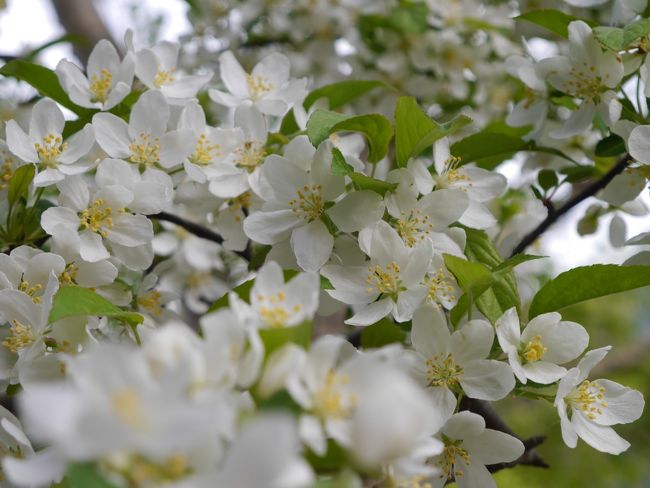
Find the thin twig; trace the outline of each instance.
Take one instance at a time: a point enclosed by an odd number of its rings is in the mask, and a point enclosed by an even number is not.
[[[165,212],[161,212],[156,214],[148,215],[150,219],[169,222],[179,226],[196,236],[219,244],[222,244],[224,240],[221,235],[202,225],[190,221],[176,215]],[[231,251],[245,259],[250,260],[250,254],[247,249],[243,251]]]
[[[559,208],[555,209],[550,205],[547,206],[548,210],[548,214],[545,220],[538,225],[535,229],[525,236],[517,246],[512,250],[511,257],[522,252],[531,244],[535,241],[552,225],[561,217],[580,203],[589,197],[594,195],[600,190],[606,187],[614,178],[625,170],[631,160],[630,155],[626,154],[602,177],[590,184]]]

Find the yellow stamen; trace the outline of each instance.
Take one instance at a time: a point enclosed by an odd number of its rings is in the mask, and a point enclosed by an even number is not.
[[[23,325],[17,320],[13,320],[10,329],[10,335],[2,341],[2,345],[13,353],[17,353],[21,350],[29,346],[35,342],[36,337],[30,325]]]
[[[34,146],[40,161],[42,163],[47,167],[56,167],[59,158],[63,151],[67,150],[68,144],[63,142],[61,135],[50,134],[42,139],[42,144],[35,143]]]
[[[440,387],[452,387],[458,384],[464,373],[463,368],[456,363],[451,353],[444,355],[436,355],[426,360],[425,364],[427,369],[426,374],[429,386]]]
[[[541,360],[544,355],[548,350],[541,342],[542,336],[537,334],[532,340],[528,342],[525,348],[522,353],[522,357],[528,362],[535,362]]]
[[[256,101],[261,99],[264,95],[268,93],[273,89],[273,85],[263,76],[257,75],[246,74],[246,80],[250,95],[252,100]]]
[[[110,91],[113,74],[106,69],[101,69],[99,76],[95,73],[90,77],[90,90],[94,96],[92,100],[94,102],[98,102],[105,103],[108,98],[108,92]]]

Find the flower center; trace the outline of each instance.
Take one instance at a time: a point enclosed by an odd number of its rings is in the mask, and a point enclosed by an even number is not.
[[[107,101],[109,91],[111,87],[112,73],[106,69],[102,69],[99,74],[99,77],[96,73],[92,74],[90,81],[90,90],[94,96],[92,100],[94,102],[99,102],[103,103]]]
[[[14,163],[13,158],[9,157],[5,157],[3,162],[0,166],[0,191],[5,190],[8,186],[10,181],[14,174],[14,170],[13,163]]]
[[[246,80],[250,95],[252,100],[257,101],[259,100],[273,89],[273,85],[268,81],[266,77],[257,75],[246,74]]]
[[[233,151],[236,157],[235,161],[235,165],[246,170],[246,171],[251,172],[261,163],[266,155],[266,152],[262,143],[255,141],[247,141]]]
[[[566,397],[565,402],[574,408],[581,411],[591,420],[595,420],[598,416],[602,414],[602,409],[608,406],[604,399],[605,387],[602,387],[598,382],[585,380],[581,383],[579,387],[572,392],[572,394]]]
[[[41,302],[41,298],[35,295],[40,292],[43,288],[42,284],[37,284],[30,286],[29,282],[22,278],[18,286],[18,290],[32,297],[32,301],[37,304]]]
[[[108,229],[112,228],[114,224],[112,217],[113,212],[112,208],[105,206],[105,203],[103,199],[96,199],[91,206],[83,210],[80,215],[80,229],[81,231],[89,229],[104,238],[108,237]],[[120,211],[124,211],[124,209],[120,209]]]
[[[544,355],[549,349],[543,345],[541,341],[542,337],[541,335],[534,336],[530,342],[529,341],[521,354],[524,359],[528,362],[535,362],[541,360]]]
[[[391,296],[396,296],[402,289],[400,277],[400,267],[397,263],[393,261],[384,268],[378,265],[369,267],[369,273],[366,279],[368,293],[372,293],[376,289],[379,293]]]
[[[110,396],[110,403],[114,411],[123,422],[133,428],[142,429],[146,426],[146,417],[143,410],[141,399],[137,391],[128,387],[117,391]]]
[[[402,239],[408,247],[413,247],[420,241],[424,240],[427,236],[429,232],[433,231],[434,226],[429,221],[429,215],[422,215],[422,211],[419,209],[413,209],[406,219],[399,219],[396,223],[396,229]],[[406,216],[403,212],[401,216]]]
[[[56,167],[56,163],[62,152],[66,150],[68,146],[67,143],[63,142],[61,135],[50,134],[42,139],[42,144],[36,142],[34,146],[40,161],[42,163],[47,167]]]
[[[174,69],[166,70],[161,70],[159,69],[154,78],[154,85],[158,88],[162,87],[165,84],[175,81],[174,73]]]
[[[66,267],[62,273],[58,277],[60,283],[67,285],[75,284],[76,282],[77,275],[79,271],[79,267],[74,265],[74,263],[69,263]]]
[[[461,447],[462,440],[452,441],[443,435],[443,438],[445,442],[445,447],[437,463],[440,467],[442,472],[440,475],[441,478],[445,478],[450,481],[456,478],[463,476],[463,472],[456,467],[456,460],[457,456],[461,458],[466,465],[472,464],[468,451]]]
[[[342,373],[338,373],[331,368],[326,375],[323,386],[314,393],[314,408],[317,413],[322,418],[345,419],[350,417],[352,413],[352,409],[356,406],[357,398],[355,394],[351,393],[346,393],[343,388],[349,383],[349,376]]]
[[[143,164],[154,164],[159,161],[160,141],[158,137],[152,138],[150,134],[144,133],[140,133],[139,137],[131,142],[129,149],[131,152],[130,161],[134,163]]]
[[[600,76],[594,76],[597,67],[584,63],[584,70],[581,69],[571,68],[570,73],[570,77],[563,85],[564,91],[572,96],[586,100],[591,100],[598,97],[602,89],[602,80]]]
[[[319,219],[324,209],[324,203],[322,195],[322,185],[312,184],[312,185],[308,185],[296,190],[297,198],[292,199],[288,203],[294,214],[308,221]]]
[[[210,164],[213,158],[221,156],[220,145],[218,144],[210,144],[205,133],[202,133],[199,137],[197,141],[195,150],[189,158],[190,162],[197,165],[204,166]]]
[[[440,302],[442,299],[452,301],[456,299],[454,292],[454,288],[449,278],[446,277],[442,269],[438,269],[435,273],[424,276],[424,283],[428,288],[427,296],[426,299],[433,305],[440,307]]]
[[[160,303],[161,296],[160,292],[154,289],[149,291],[142,295],[137,298],[137,303],[142,307],[147,310],[155,316],[160,316],[162,312],[162,307]]]
[[[17,320],[13,320],[9,332],[11,334],[2,341],[2,345],[10,351],[16,353],[34,343],[36,339],[36,337],[30,325],[23,325]]]
[[[436,355],[426,360],[425,364],[427,369],[426,373],[428,386],[441,387],[451,387],[458,384],[464,373],[463,368],[455,362],[451,353]]]
[[[256,296],[261,303],[259,307],[259,315],[266,326],[270,328],[279,328],[284,327],[292,316],[299,312],[302,308],[300,304],[295,304],[291,309],[287,309],[283,304],[286,299],[285,291],[281,291],[276,294],[272,294],[267,296],[261,293]]]

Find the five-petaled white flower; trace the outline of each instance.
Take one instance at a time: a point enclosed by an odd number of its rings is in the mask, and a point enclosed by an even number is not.
[[[228,92],[212,89],[209,92],[210,97],[217,103],[230,107],[236,107],[246,102],[254,104],[262,113],[277,116],[282,116],[299,100],[304,98],[306,83],[306,79],[290,79],[290,63],[287,57],[279,53],[273,53],[265,57],[255,66],[250,74],[246,73],[233,54],[229,50],[219,57],[221,78]]]
[[[94,161],[80,161],[90,150],[94,143],[93,128],[89,123],[77,133],[65,141],[62,136],[65,122],[63,114],[55,102],[47,98],[43,98],[33,106],[28,135],[23,131],[16,121],[12,120],[8,121],[6,126],[7,144],[10,151],[24,161],[28,163],[36,163],[39,171],[33,181],[34,186],[41,187],[48,186],[63,180],[68,175],[76,175],[88,171],[93,165]]]
[[[110,110],[123,100],[130,92],[134,74],[134,61],[132,53],[127,53],[122,61],[116,49],[107,39],[102,39],[96,45],[89,56],[85,75],[75,64],[65,59],[61,60],[56,68],[58,78],[62,86],[69,95],[71,100],[82,107]]]
[[[613,454],[619,454],[629,448],[630,444],[613,430],[611,425],[631,423],[641,416],[644,406],[644,400],[641,393],[612,381],[604,379],[589,381],[587,378],[592,368],[602,360],[611,348],[611,345],[587,352],[582,360],[560,380],[555,400],[561,423],[562,438],[568,447],[576,448],[578,436],[596,450]]]
[[[496,332],[501,348],[508,356],[509,361],[514,373],[521,383],[526,383],[528,379],[541,384],[550,384],[562,378],[566,372],[565,368],[559,366],[575,359],[584,351],[588,344],[589,336],[585,328],[574,322],[562,321],[559,313],[553,312],[535,316],[521,332],[517,310],[513,307],[507,311],[495,323]]]

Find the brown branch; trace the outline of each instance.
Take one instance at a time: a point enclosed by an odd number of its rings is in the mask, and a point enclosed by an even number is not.
[[[166,212],[160,212],[160,213],[149,215],[146,217],[157,220],[169,222],[179,226],[196,236],[222,245],[224,240],[221,235],[202,225],[190,221],[176,215],[170,214]],[[231,251],[247,260],[250,260],[250,253],[248,249],[241,251]]]
[[[89,56],[96,43],[102,39],[107,39],[117,46],[101,17],[95,7],[92,0],[52,0],[52,4],[55,10],[60,23],[69,34],[73,34],[80,37],[86,42],[74,43],[74,51],[76,55],[85,66]]]
[[[465,398],[461,401],[460,409],[470,411],[482,416],[485,420],[487,428],[500,431],[508,434],[522,441],[524,445],[525,449],[524,453],[517,459],[511,462],[494,464],[487,467],[490,472],[496,472],[501,470],[519,465],[533,466],[543,468],[548,468],[549,466],[534,449],[545,441],[545,436],[537,436],[527,439],[522,439],[516,434],[512,430],[491,406],[487,401]]]
[[[538,225],[539,226],[525,236],[517,246],[512,250],[511,257],[522,252],[531,244],[536,240],[561,217],[587,198],[596,194],[599,190],[603,189],[618,175],[627,167],[631,160],[629,155],[625,154],[603,177],[595,181],[574,196],[562,206],[555,210],[551,204],[547,205],[548,210],[548,214],[545,220]]]

